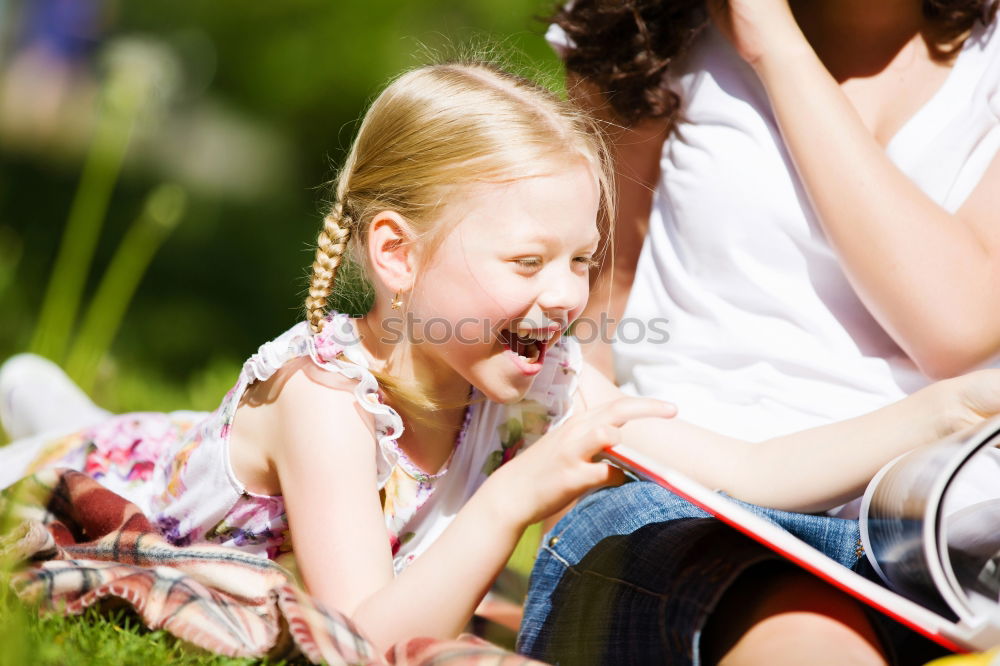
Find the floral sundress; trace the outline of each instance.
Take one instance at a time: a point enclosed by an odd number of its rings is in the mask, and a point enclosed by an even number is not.
[[[313,335],[304,321],[264,345],[245,362],[237,382],[214,412],[133,413],[114,416],[101,424],[43,443],[27,473],[46,467],[62,466],[81,470],[141,507],[168,540],[178,545],[208,541],[273,558],[291,549],[283,497],[251,493],[236,477],[229,462],[229,431],[242,395],[252,383],[267,380],[290,360],[308,356],[320,367],[356,381],[352,392],[361,407],[373,416],[377,440],[375,484],[380,493],[387,532],[397,573],[429,546],[487,477],[505,462],[569,415],[582,359],[577,341],[565,336],[547,350],[542,369],[523,400],[508,406],[489,401],[474,389],[452,455],[439,472],[429,475],[409,460],[396,444],[405,427],[398,413],[384,402],[351,317],[336,312],[327,317],[320,333]],[[0,447],[0,466],[4,460],[4,449]]]

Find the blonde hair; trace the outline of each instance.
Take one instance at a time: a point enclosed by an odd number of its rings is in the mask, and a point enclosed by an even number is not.
[[[305,306],[312,332],[319,332],[340,266],[346,259],[357,263],[365,275],[367,231],[372,218],[381,211],[392,210],[407,220],[425,248],[433,248],[445,230],[437,212],[451,190],[476,183],[506,181],[550,174],[583,160],[593,172],[601,193],[603,225],[614,218],[610,163],[607,148],[594,121],[575,106],[534,83],[488,64],[452,63],[425,66],[400,75],[375,99],[365,116],[352,147],[335,180],[333,205],[325,216],[318,240]],[[388,377],[379,377],[387,391],[424,406],[430,405]]]

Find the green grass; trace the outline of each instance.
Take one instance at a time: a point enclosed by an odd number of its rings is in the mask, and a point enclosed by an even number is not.
[[[54,614],[42,615],[19,601],[4,583],[0,596],[0,616],[4,620],[0,627],[0,666],[31,664],[37,666],[87,666],[102,664],[148,666],[152,664],[188,664],[192,666],[213,666],[246,664],[287,663],[253,659],[233,659],[205,653],[176,639],[164,631],[148,631],[134,613],[122,608],[104,612],[89,609],[80,617],[66,617]]]

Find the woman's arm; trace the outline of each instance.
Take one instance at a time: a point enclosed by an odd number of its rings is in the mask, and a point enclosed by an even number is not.
[[[837,252],[855,290],[876,319],[927,375],[938,378],[962,373],[1000,353],[1000,209],[1000,154],[994,161],[964,205],[954,215],[942,209],[892,163],[801,32],[784,0],[749,3],[735,0],[727,11],[716,8],[716,21],[759,76],[768,92],[782,135],[829,240]]]
[[[752,444],[714,433],[676,419],[637,419],[622,427],[622,442],[678,470],[709,487],[719,489],[748,502],[781,509],[809,512],[831,508],[860,495],[865,485],[884,464],[905,451],[936,440],[1000,411],[1000,370],[987,370],[934,384],[897,403],[856,418]],[[622,396],[620,390],[589,366],[582,371],[578,394],[581,408],[587,409]]]
[[[592,329],[580,332],[580,337],[592,341],[583,346],[584,357],[608,378],[614,380],[614,372],[611,342],[615,327],[622,318],[647,230],[654,190],[659,178],[662,147],[669,130],[668,120],[656,118],[643,120],[631,126],[623,124],[617,117],[603,92],[587,80],[567,73],[567,85],[572,99],[602,121],[614,160],[616,195],[616,218],[613,222],[610,243],[601,265],[593,274],[590,300],[577,325]]]

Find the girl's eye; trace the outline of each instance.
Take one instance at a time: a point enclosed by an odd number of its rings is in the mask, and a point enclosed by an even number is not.
[[[543,262],[540,257],[527,257],[514,260],[517,265],[527,268],[539,268]],[[578,256],[573,259],[574,264],[581,265],[589,269],[597,267],[600,264],[596,260],[589,256]]]

